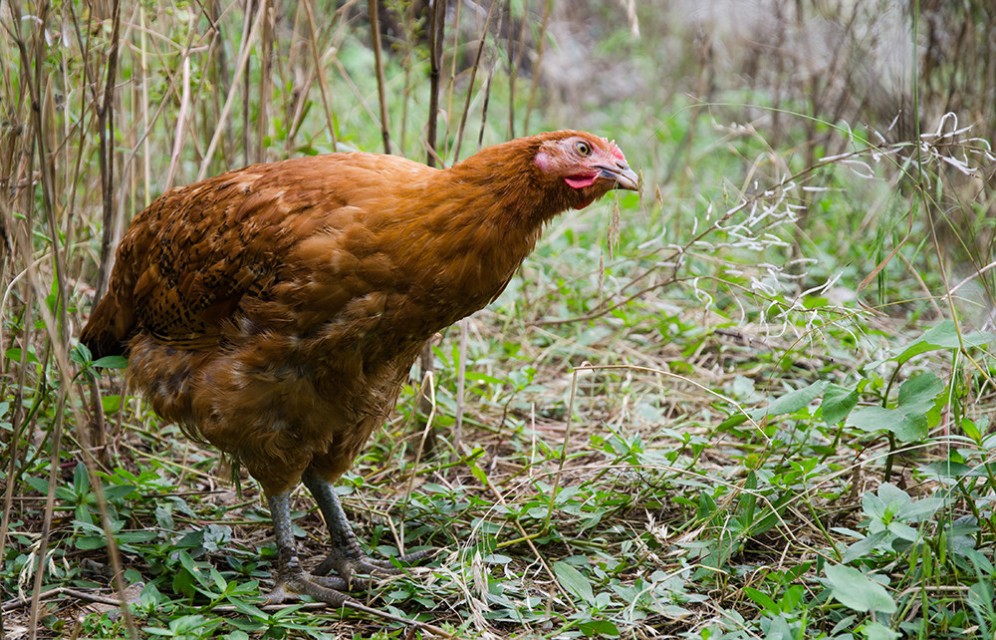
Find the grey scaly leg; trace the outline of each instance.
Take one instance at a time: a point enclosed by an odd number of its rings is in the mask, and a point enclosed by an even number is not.
[[[347,588],[348,584],[346,580],[338,577],[314,576],[309,575],[302,569],[297,553],[290,509],[290,490],[279,494],[268,496],[269,506],[274,527],[278,553],[276,583],[274,590],[267,597],[267,601],[272,604],[280,603],[290,599],[294,599],[295,595],[303,594],[336,607],[340,606],[351,598],[338,590]]]
[[[354,573],[363,573],[371,575],[394,575],[402,573],[388,561],[371,559],[363,550],[347,518],[332,484],[325,480],[310,473],[304,473],[303,482],[313,495],[323,515],[330,533],[332,550],[324,562],[315,570],[314,574],[323,575],[333,570],[350,585]],[[431,551],[420,551],[399,557],[400,562],[410,562],[426,557]]]

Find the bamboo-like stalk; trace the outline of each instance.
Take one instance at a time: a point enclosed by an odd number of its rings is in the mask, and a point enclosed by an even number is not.
[[[264,12],[262,24],[262,54],[260,64],[260,78],[257,109],[258,113],[256,123],[256,146],[254,156],[254,162],[266,162],[266,139],[269,128],[269,113],[271,98],[274,49],[273,42],[274,37],[275,5],[271,2],[267,2],[260,10]]]
[[[457,66],[459,57],[460,43],[460,35],[461,13],[464,3],[457,1],[455,10],[453,35],[451,47],[450,66],[450,72],[447,84],[447,93],[445,113],[447,114],[445,139],[448,145],[452,141],[451,131],[453,107],[454,96],[456,88]]]
[[[97,111],[100,152],[99,156],[101,179],[102,209],[103,223],[100,256],[101,265],[96,286],[95,301],[100,299],[107,286],[113,259],[112,252],[114,248],[112,244],[115,229],[114,202],[114,107],[114,91],[117,75],[118,43],[120,27],[120,0],[114,0],[112,7],[112,31],[103,96],[96,106]]]
[[[308,20],[311,49],[315,66],[316,78],[319,84],[323,107],[331,142],[332,151],[337,150],[337,142],[329,89],[322,70],[321,56],[318,47],[318,42],[311,0],[303,0]]]
[[[453,163],[458,162],[465,127],[474,90],[475,80],[487,39],[492,18],[495,13],[495,8],[499,3],[496,1],[491,3],[485,21],[476,54],[474,62],[472,66],[469,81],[456,138],[456,142],[453,157]]]
[[[378,0],[368,0],[368,7],[372,45],[374,52],[375,67],[380,111],[380,125],[385,154],[392,154],[391,150],[384,70],[382,59],[380,25],[378,9]]]
[[[439,101],[439,86],[441,70],[442,45],[445,28],[445,0],[433,0],[429,22],[429,36],[428,40],[430,56],[430,84],[429,107],[427,130],[427,164],[431,167],[436,166],[439,155],[437,151],[437,136]]]
[[[526,107],[526,113],[523,127],[525,132],[529,133],[529,125],[533,109],[534,109],[537,95],[539,82],[541,74],[542,62],[545,49],[545,35],[547,31],[554,4],[554,0],[546,0],[539,30],[540,36],[537,45],[536,59]]]
[[[429,109],[427,129],[427,166],[435,167],[439,156],[437,152],[437,135],[439,99],[439,89],[442,46],[445,29],[445,0],[434,0],[431,7],[429,19],[430,83]],[[434,360],[432,349],[432,340],[424,345],[419,359],[423,383],[419,393],[418,410],[421,415],[430,416],[434,408],[431,394],[424,387],[433,380]],[[428,429],[424,439],[424,452],[429,453],[436,449],[436,435],[434,429]]]
[[[234,100],[236,87],[243,81],[243,76],[252,46],[259,34],[260,26],[267,0],[261,0],[261,8],[257,12],[250,31],[244,35],[237,65],[238,75],[233,81],[233,86],[227,97],[222,110],[221,117],[202,160],[197,179],[199,181],[205,178],[213,156],[223,132],[226,128],[226,122]]]
[[[523,18],[520,23],[517,50],[513,60],[511,43],[513,42],[510,34],[509,43],[509,70],[508,135],[510,139],[516,137],[515,122],[515,101],[518,72],[522,65],[524,54],[526,50],[526,37],[528,20]],[[523,14],[528,16],[529,10],[529,0],[523,0]],[[509,33],[512,33],[511,1],[509,4]]]
[[[251,98],[250,74],[252,61],[250,55],[240,59],[239,70],[239,76],[246,79],[241,85],[242,107],[242,141],[241,145],[243,161],[242,165],[248,165],[252,163],[252,157],[251,153],[252,143],[250,135],[252,128],[250,120]],[[265,6],[260,4],[260,0],[248,0],[245,13],[243,17],[243,24],[242,33],[248,36],[251,32],[251,26],[254,14],[258,18],[262,16]],[[221,127],[226,113],[223,108],[222,116],[219,120],[218,126]],[[261,0],[264,4],[266,0]]]

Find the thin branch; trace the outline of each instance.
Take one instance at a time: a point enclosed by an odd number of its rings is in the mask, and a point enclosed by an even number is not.
[[[496,2],[492,2],[487,13],[480,40],[477,50],[468,85],[464,107],[462,111],[461,118],[457,133],[456,144],[453,156],[453,163],[458,162],[463,136],[464,130],[468,115],[472,98],[476,76],[487,39],[492,18],[495,12],[495,7],[500,3]]]
[[[103,96],[97,105],[99,144],[99,157],[101,180],[102,208],[103,225],[101,244],[101,265],[96,286],[95,302],[99,300],[106,289],[113,261],[114,215],[114,199],[113,195],[114,181],[114,93],[117,75],[121,0],[114,0],[112,11],[112,31]]]
[[[384,147],[384,151],[387,155],[392,153],[390,140],[386,94],[386,84],[382,59],[382,51],[378,7],[378,0],[369,0],[368,6],[372,43],[374,54],[380,112],[380,124]]]
[[[308,20],[311,49],[315,66],[316,78],[318,82],[322,99],[322,103],[331,140],[332,151],[337,151],[337,142],[333,115],[332,114],[330,92],[325,77],[322,71],[321,57],[318,47],[318,42],[311,0],[303,0]]]

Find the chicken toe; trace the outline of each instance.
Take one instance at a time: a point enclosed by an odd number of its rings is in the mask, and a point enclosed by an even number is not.
[[[313,495],[324,517],[330,533],[332,550],[327,557],[315,570],[316,575],[325,575],[334,570],[350,586],[356,584],[355,574],[363,574],[375,576],[388,576],[402,573],[390,561],[371,558],[365,553],[350,525],[332,484],[314,474],[306,473],[303,479],[305,485]],[[413,562],[428,556],[432,551],[425,550],[401,556],[397,559],[403,563]]]
[[[372,581],[359,579],[350,580],[340,576],[311,575],[304,571],[300,564],[294,539],[288,492],[283,492],[269,497],[269,505],[273,522],[278,552],[276,579],[276,585],[266,598],[267,604],[277,604],[297,599],[303,594],[333,606],[340,606],[352,598],[342,592],[354,587],[362,588],[369,587]]]

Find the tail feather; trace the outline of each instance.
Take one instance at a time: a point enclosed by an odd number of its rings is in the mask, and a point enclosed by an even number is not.
[[[94,308],[88,321],[80,335],[80,342],[88,347],[95,359],[112,355],[124,355],[127,348],[127,342],[132,330],[134,322],[134,315],[130,310],[121,305],[113,294],[106,294]]]

